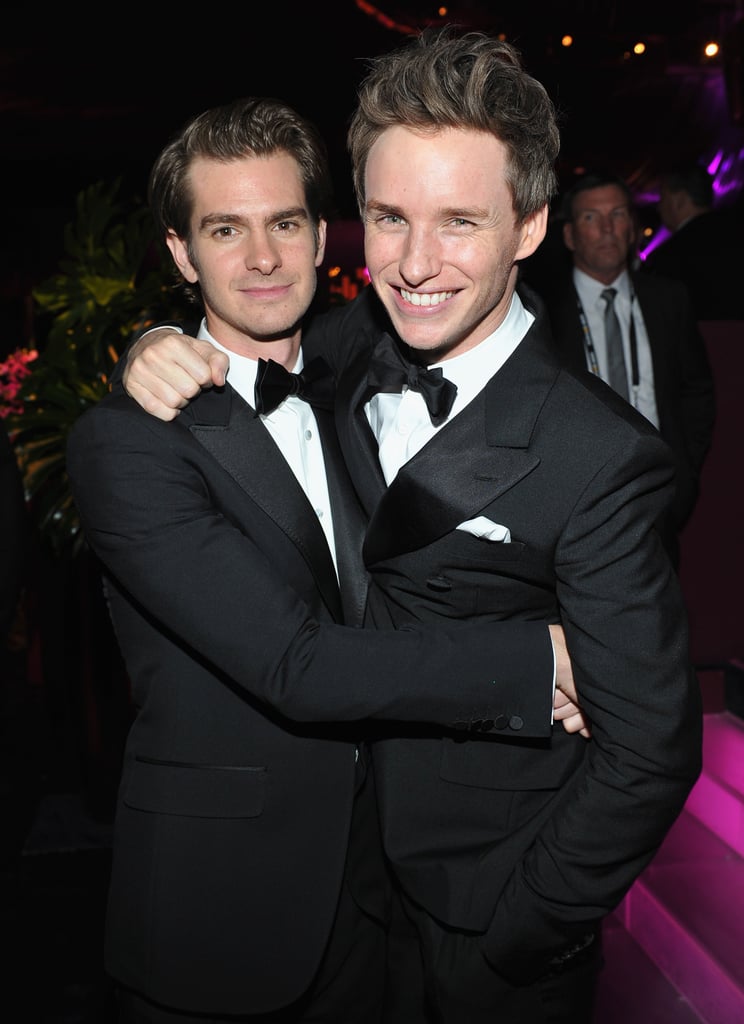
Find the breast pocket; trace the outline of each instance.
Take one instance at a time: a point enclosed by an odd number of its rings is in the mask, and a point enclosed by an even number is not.
[[[264,809],[268,780],[268,769],[264,766],[218,766],[196,765],[137,758],[126,782],[123,797],[124,804],[133,809],[169,815],[208,818],[250,818],[259,816]]]
[[[554,729],[552,737],[544,740],[493,736],[475,739],[443,739],[440,773],[444,780],[464,786],[507,791],[552,790],[560,788],[576,769],[585,754],[586,741],[576,734],[570,735],[561,727]]]
[[[486,615],[496,618],[511,618],[516,608],[522,616],[535,605],[529,589],[531,572],[526,545],[520,542],[496,542],[476,537],[462,531],[455,531],[432,547],[437,559],[422,581],[424,590],[430,597],[451,608],[453,617],[478,617]],[[536,592],[534,596],[544,603],[544,596]]]

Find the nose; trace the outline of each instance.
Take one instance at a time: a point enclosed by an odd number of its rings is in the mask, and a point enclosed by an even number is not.
[[[269,232],[250,232],[247,237],[245,245],[244,258],[246,268],[250,270],[256,270],[265,275],[269,275],[281,265],[281,260],[279,248]]]
[[[425,281],[438,275],[442,264],[440,244],[434,231],[419,229],[410,226],[405,238],[399,265],[399,270],[405,281],[413,286],[420,285]]]

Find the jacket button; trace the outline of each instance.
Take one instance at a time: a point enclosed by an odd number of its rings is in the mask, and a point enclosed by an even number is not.
[[[509,726],[511,730],[517,731],[521,730],[524,726],[524,722],[522,718],[517,715],[513,715],[509,720]]]
[[[500,714],[494,717],[493,724],[493,728],[499,730],[503,730],[508,724],[506,716],[502,714]]]
[[[445,576],[437,576],[429,577],[426,581],[426,586],[430,589],[440,592],[446,592],[452,590],[450,581]]]

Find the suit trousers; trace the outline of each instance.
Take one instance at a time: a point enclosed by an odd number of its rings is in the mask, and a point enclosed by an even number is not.
[[[493,1024],[497,1019],[499,1024],[592,1024],[596,984],[603,961],[599,934],[593,944],[556,970],[527,985],[513,986],[491,967],[481,952],[479,935],[462,932],[442,924],[403,894],[400,905],[418,936],[421,970],[421,977],[416,979],[414,969],[417,959],[409,949],[405,960],[412,972],[409,982],[413,991],[423,988],[425,1007],[421,1016],[417,1013],[410,1019],[430,1024]],[[393,1013],[388,1019],[391,1024],[404,1024],[405,1015]]]

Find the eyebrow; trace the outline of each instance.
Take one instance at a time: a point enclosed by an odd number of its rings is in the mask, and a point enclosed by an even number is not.
[[[300,206],[274,211],[263,220],[266,224],[275,223],[290,219],[299,219],[305,221],[310,220],[308,212],[304,207]],[[215,224],[225,224],[244,223],[244,217],[235,213],[224,213],[216,212],[205,215],[200,222],[200,229]]]
[[[474,219],[484,219],[489,215],[487,211],[481,208],[471,207],[447,207],[436,210],[437,216],[444,220],[453,218]],[[399,216],[406,219],[405,213],[399,206],[387,204],[371,199],[366,205],[366,212]]]
[[[629,212],[631,207],[624,203],[612,207],[608,212],[612,213],[620,211]],[[592,213],[599,213],[603,212],[600,208],[594,207],[585,207],[577,211],[577,214]]]

